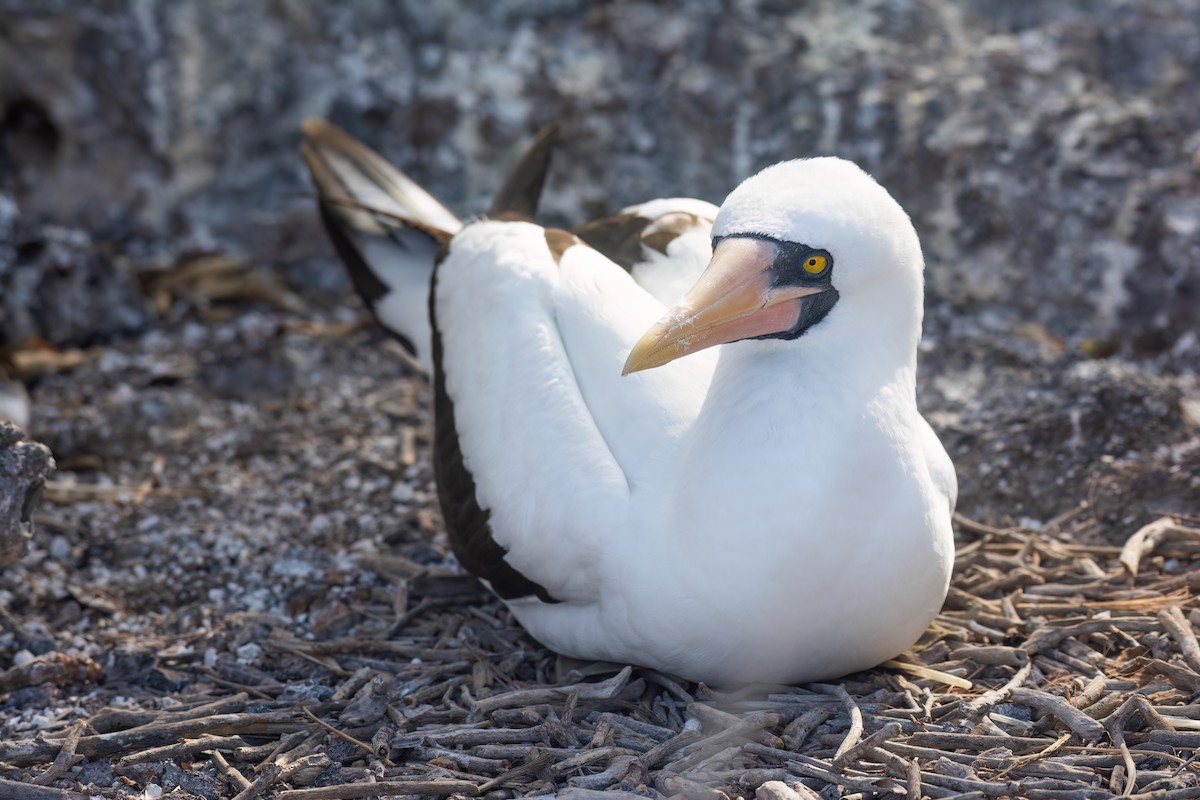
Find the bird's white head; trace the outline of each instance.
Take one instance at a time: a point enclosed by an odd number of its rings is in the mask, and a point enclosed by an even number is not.
[[[875,346],[913,353],[919,336],[922,309],[923,261],[917,236],[909,218],[889,193],[854,163],[829,156],[775,164],[743,182],[724,202],[713,226],[714,257],[696,284],[632,349],[624,373],[656,367],[713,345],[749,339],[797,339],[812,330],[837,337],[840,330],[853,329],[860,335],[885,337]]]

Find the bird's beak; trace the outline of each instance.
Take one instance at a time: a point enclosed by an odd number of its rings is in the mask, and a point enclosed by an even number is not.
[[[623,370],[623,375],[660,366],[681,357],[715,345],[787,331],[796,324],[803,309],[803,298],[821,292],[823,287],[775,286],[770,268],[779,254],[778,246],[767,240],[745,237],[732,237],[718,242],[710,263],[693,288],[660,320],[641,337],[631,350]]]

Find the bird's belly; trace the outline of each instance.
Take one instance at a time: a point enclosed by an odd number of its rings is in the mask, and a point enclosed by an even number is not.
[[[544,644],[572,656],[639,664],[719,686],[760,682],[789,683],[827,679],[874,666],[911,646],[928,626],[944,601],[953,556],[948,512],[941,515],[912,514],[858,533],[831,523],[810,528],[808,535],[764,531],[722,551],[684,540],[675,553],[650,547],[607,572],[610,577],[596,603],[550,605],[534,602],[513,608],[523,625]]]

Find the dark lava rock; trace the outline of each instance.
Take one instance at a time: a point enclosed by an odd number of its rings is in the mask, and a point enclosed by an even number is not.
[[[167,761],[164,765],[161,779],[163,788],[169,790],[177,787],[192,795],[210,800],[218,800],[225,795],[223,784],[214,778],[199,772],[183,770],[173,762]]]
[[[40,500],[46,477],[54,470],[54,462],[48,447],[25,439],[20,429],[10,423],[0,420],[0,566],[14,561],[23,555],[32,534],[32,515]]]
[[[105,787],[111,785],[115,777],[113,767],[108,762],[88,760],[84,762],[79,771],[74,777],[83,786],[90,786]]]
[[[70,0],[2,0],[0,9],[0,161],[6,162],[12,200],[0,205],[0,225],[17,215],[85,231],[132,254],[177,253],[188,247],[231,249],[286,267],[298,279],[324,291],[345,281],[330,265],[296,149],[300,122],[309,115],[328,116],[374,146],[463,213],[480,212],[525,138],[548,120],[564,121],[567,135],[543,205],[552,220],[572,219],[652,197],[686,194],[719,201],[737,182],[768,163],[800,156],[835,153],[855,160],[882,180],[912,214],[926,248],[933,299],[992,331],[1031,320],[1072,341],[1116,338],[1121,353],[1155,353],[1175,348],[1194,326],[1200,293],[1200,81],[1200,6],[1189,0],[1142,3],[927,3],[917,0],[817,7],[751,0],[674,5],[649,2],[448,3],[145,3],[118,0],[83,10]],[[71,335],[131,320],[122,289],[92,285],[103,297],[70,326],[48,309],[34,323]],[[60,289],[32,291],[45,303],[71,304]],[[16,285],[0,257],[0,288]],[[80,267],[93,278],[107,269],[84,261]],[[1195,341],[1183,347],[1200,360]]]

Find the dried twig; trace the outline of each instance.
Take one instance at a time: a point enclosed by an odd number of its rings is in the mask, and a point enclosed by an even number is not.
[[[1193,671],[1200,673],[1200,644],[1186,617],[1178,606],[1159,611],[1158,616],[1160,621],[1179,647],[1182,656]]]
[[[1013,689],[1011,693],[1012,700],[1017,703],[1027,705],[1052,715],[1081,737],[1084,741],[1093,742],[1098,741],[1103,735],[1105,727],[1062,698],[1039,690],[1019,687]]]
[[[47,770],[33,779],[32,784],[42,786],[46,786],[66,774],[76,760],[76,750],[85,727],[84,723],[76,723],[70,730],[62,745],[60,750],[53,763]]]

